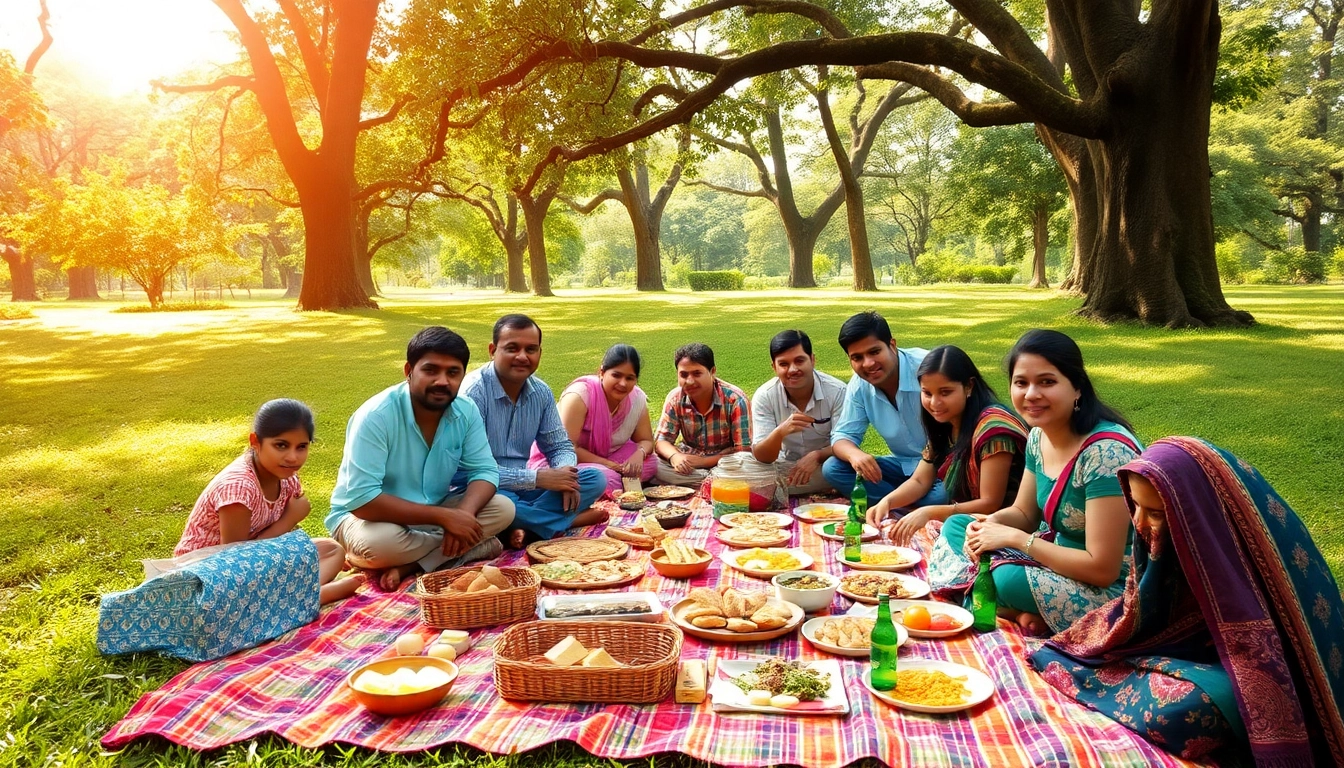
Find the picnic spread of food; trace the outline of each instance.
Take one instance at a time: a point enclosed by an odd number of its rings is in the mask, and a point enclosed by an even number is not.
[[[555,538],[527,547],[527,568],[488,566],[453,571],[449,581],[431,574],[421,577],[422,622],[443,631],[427,641],[418,633],[403,634],[393,645],[400,667],[358,671],[348,682],[362,697],[418,696],[423,709],[441,702],[425,700],[437,690],[449,691],[452,676],[441,667],[409,664],[418,658],[453,663],[471,648],[471,635],[428,609],[455,600],[478,603],[474,613],[458,622],[468,628],[509,624],[494,653],[499,695],[509,699],[629,703],[674,698],[684,704],[697,704],[720,693],[723,710],[787,714],[843,714],[849,711],[848,695],[838,680],[843,670],[787,657],[739,658],[714,677],[701,659],[684,658],[686,635],[712,646],[781,640],[800,648],[804,642],[836,659],[867,657],[879,641],[870,603],[890,603],[884,622],[899,647],[912,638],[947,639],[971,627],[971,615],[960,606],[922,599],[928,586],[914,577],[886,571],[910,568],[921,560],[918,552],[901,547],[864,545],[856,562],[812,525],[801,534],[825,549],[836,549],[834,572],[810,570],[817,562],[804,549],[767,546],[792,540],[793,516],[769,512],[731,512],[714,520],[709,504],[656,508],[641,500],[634,519],[613,519],[592,536]],[[875,700],[923,711],[963,708],[973,697],[965,676],[939,668],[900,673],[895,689],[873,689]],[[697,579],[716,561],[706,542],[721,543],[719,578],[772,578],[766,588],[733,583],[702,587]],[[663,575],[662,593],[619,590],[653,572]],[[815,503],[797,516],[826,521],[838,505]],[[657,513],[690,514],[680,530],[663,528]],[[534,606],[536,621],[518,620],[509,600]],[[640,492],[649,499],[682,494],[657,486]],[[632,491],[614,494],[618,503],[634,502]],[[631,687],[631,672],[639,672],[640,690]],[[498,601],[496,613],[483,602]]]

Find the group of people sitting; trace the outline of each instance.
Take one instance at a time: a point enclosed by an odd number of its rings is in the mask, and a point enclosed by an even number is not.
[[[1144,449],[1127,420],[1098,396],[1075,341],[1055,330],[1029,330],[1007,355],[1010,401],[1002,402],[965,351],[950,345],[928,350],[898,347],[882,315],[865,311],[845,320],[838,338],[854,372],[847,384],[817,369],[810,338],[788,329],[771,339],[769,353],[775,375],[749,397],[717,376],[713,350],[695,342],[674,353],[678,384],[665,398],[655,430],[640,381],[641,356],[626,343],[610,347],[596,373],[571,381],[558,400],[538,376],[543,330],[526,315],[508,314],[495,323],[487,364],[469,371],[470,351],[463,337],[443,327],[424,328],[408,343],[403,381],[368,399],[351,417],[326,524],[332,538],[318,540],[323,603],[351,594],[364,577],[338,577],[349,563],[393,590],[414,573],[455,566],[606,519],[594,502],[622,489],[624,478],[697,487],[727,455],[748,452],[753,461],[772,467],[789,494],[849,494],[860,481],[873,502],[868,520],[899,544],[940,520],[929,562],[929,578],[940,597],[961,599],[987,562],[1002,614],[1029,634],[1054,636],[1030,657],[1046,681],[1176,753],[1194,759],[1249,748],[1258,762],[1344,754],[1344,606],[1332,575],[1301,522],[1255,470],[1207,442],[1171,437]],[[177,554],[210,545],[279,535],[295,528],[311,509],[296,476],[313,437],[313,414],[296,400],[265,403],[255,418],[248,451],[212,480],[191,512]],[[890,453],[877,457],[860,448],[871,426]]]

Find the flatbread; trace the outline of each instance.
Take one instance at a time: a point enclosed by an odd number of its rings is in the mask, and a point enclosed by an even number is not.
[[[569,537],[536,542],[526,548],[528,556],[536,562],[549,562],[553,560],[572,560],[579,563],[588,563],[600,560],[618,559],[625,556],[630,549],[627,543],[604,537],[590,538]]]
[[[676,499],[689,497],[696,493],[695,489],[680,486],[666,485],[662,485],[644,489],[644,495],[647,499],[660,500]]]

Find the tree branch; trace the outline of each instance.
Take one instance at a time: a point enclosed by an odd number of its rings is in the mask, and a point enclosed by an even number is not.
[[[745,197],[754,197],[766,199],[771,199],[763,189],[751,190],[742,190],[731,187],[719,185],[699,179],[692,179],[685,182],[688,186],[702,186],[720,192]]]
[[[42,33],[42,39],[30,54],[25,63],[24,70],[25,74],[32,75],[40,60],[55,41],[48,27],[50,16],[46,0],[39,0],[40,12],[37,21]]]
[[[858,68],[856,75],[862,78],[898,80],[915,85],[936,99],[968,126],[985,127],[1017,124],[1031,121],[1026,111],[1013,102],[985,103],[972,101],[955,85],[928,68],[897,62],[890,62],[880,65]]]
[[[325,108],[330,84],[330,75],[324,57],[314,42],[306,21],[294,0],[277,0],[286,18],[296,40],[310,84],[317,100],[320,111]]]
[[[683,89],[670,84],[662,83],[648,89],[635,100],[631,112],[636,116],[641,115],[644,109],[658,96],[665,96],[677,102],[684,100],[687,94]]]
[[[405,213],[403,228],[400,232],[381,238],[367,250],[368,258],[372,259],[381,248],[408,235],[411,229],[411,221],[414,205],[422,193],[415,193],[404,207]]]
[[[160,91],[179,94],[213,92],[232,87],[244,90],[254,90],[256,83],[254,78],[241,75],[227,75],[209,83],[195,84],[169,84],[157,79],[151,81],[151,86]]]
[[[619,190],[611,189],[605,189],[585,203],[581,203],[569,197],[563,195],[558,198],[576,212],[583,215],[589,215],[605,202],[613,200],[622,201],[624,197]]]
[[[222,187],[220,191],[236,191],[258,193],[262,194],[269,198],[274,202],[282,206],[293,209],[297,209],[301,208],[301,203],[284,199],[277,196],[268,189],[257,187],[248,187],[231,186],[227,187]]]
[[[402,94],[387,112],[377,117],[361,120],[358,125],[358,129],[361,131],[391,122],[396,119],[402,109],[415,99],[411,94]]]

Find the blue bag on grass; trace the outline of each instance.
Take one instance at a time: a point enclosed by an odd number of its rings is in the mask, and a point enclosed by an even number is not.
[[[277,538],[245,542],[226,547],[199,560],[155,576],[130,590],[102,596],[96,645],[103,654],[155,651],[194,662],[213,660],[259,644],[309,622],[317,616],[320,605],[318,553],[312,540],[303,531],[294,531]]]

